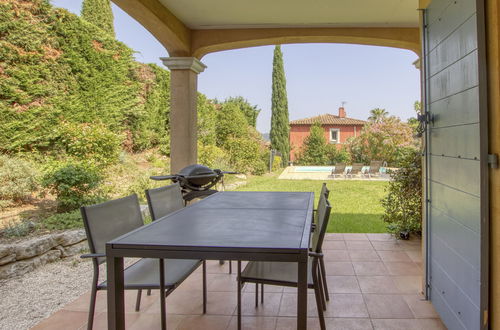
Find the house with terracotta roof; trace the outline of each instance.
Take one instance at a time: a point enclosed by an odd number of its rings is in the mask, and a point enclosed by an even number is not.
[[[309,118],[294,120],[290,122],[290,145],[291,149],[290,156],[290,161],[295,161],[299,152],[302,148],[305,138],[309,135],[311,126],[318,121],[324,129],[325,138],[328,143],[336,144],[337,148],[341,149],[343,144],[347,141],[348,138],[358,136],[363,127],[367,121],[347,117],[344,107],[340,107],[337,115],[329,114],[325,114]]]

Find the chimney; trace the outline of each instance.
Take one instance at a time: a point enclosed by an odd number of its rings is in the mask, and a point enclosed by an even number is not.
[[[339,107],[338,115],[340,118],[344,118],[346,117],[346,113],[344,107]]]

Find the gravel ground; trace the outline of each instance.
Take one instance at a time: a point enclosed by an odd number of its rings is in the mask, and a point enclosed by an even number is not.
[[[0,281],[0,330],[23,329],[29,329],[90,289],[92,274],[92,264],[90,260],[83,260],[78,257],[73,257],[48,264],[22,276]]]

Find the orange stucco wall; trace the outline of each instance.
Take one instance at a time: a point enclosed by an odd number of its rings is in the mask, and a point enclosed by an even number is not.
[[[290,147],[291,145],[290,160],[294,162],[297,158],[297,154],[301,149],[303,145],[305,138],[309,135],[310,131],[310,125],[291,125],[290,128]],[[330,129],[332,128],[340,130],[340,143],[337,144],[337,148],[340,149],[345,142],[346,142],[348,138],[358,136],[360,132],[364,125],[321,125],[324,129],[325,138],[329,143],[330,139]]]

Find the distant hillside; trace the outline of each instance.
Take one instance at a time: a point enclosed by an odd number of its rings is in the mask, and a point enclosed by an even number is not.
[[[133,50],[98,28],[66,10],[52,7],[47,0],[0,0],[0,119],[0,152],[29,151],[33,150],[50,151],[60,148],[60,123],[103,123],[110,131],[125,135],[124,146],[128,149],[141,149],[156,144],[167,135],[169,103],[169,93],[168,88],[169,72],[155,65],[146,65],[133,61]]]

